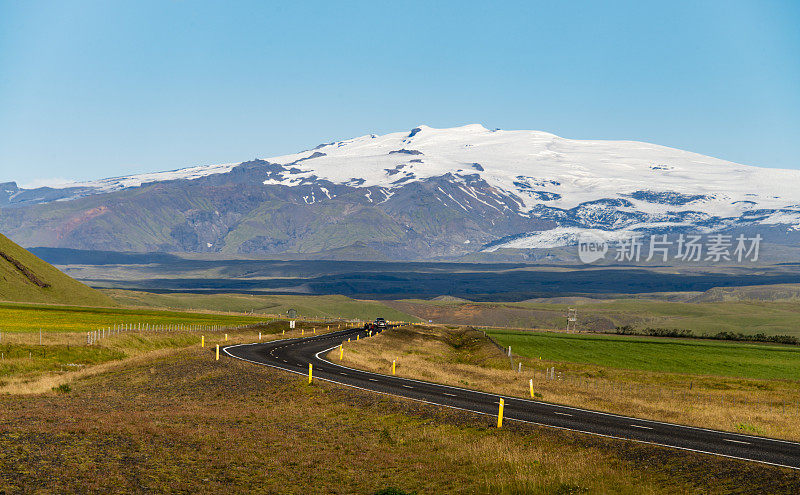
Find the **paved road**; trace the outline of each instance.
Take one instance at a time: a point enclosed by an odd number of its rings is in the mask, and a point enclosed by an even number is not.
[[[314,379],[320,379],[366,390],[484,414],[496,416],[500,397],[505,401],[504,421],[518,421],[598,435],[631,440],[699,452],[800,469],[800,443],[659,422],[481,392],[443,385],[358,370],[342,366],[324,359],[325,354],[349,338],[355,340],[357,334],[365,339],[366,333],[358,328],[301,339],[287,339],[269,342],[228,346],[222,349],[227,355],[253,363],[307,375],[309,362],[313,364]]]

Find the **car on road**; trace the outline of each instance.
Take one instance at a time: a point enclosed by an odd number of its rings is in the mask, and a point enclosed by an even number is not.
[[[385,319],[380,317],[376,319],[374,324],[377,330],[380,331],[384,330],[388,328],[388,325]]]

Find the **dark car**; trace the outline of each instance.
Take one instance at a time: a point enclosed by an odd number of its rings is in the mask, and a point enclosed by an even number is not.
[[[375,321],[375,326],[377,330],[381,331],[387,328],[388,328],[387,321],[383,318],[377,318]]]

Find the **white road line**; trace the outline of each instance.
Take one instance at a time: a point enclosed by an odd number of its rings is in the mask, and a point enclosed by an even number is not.
[[[632,441],[644,444],[666,447],[675,449],[764,464],[796,470],[800,470],[797,466],[794,466],[750,458],[736,456],[675,445],[648,441],[578,429],[559,426],[527,420],[517,419],[509,417],[509,420],[567,431],[577,432],[600,437]],[[324,378],[318,379],[369,392],[394,397],[403,397],[407,399],[436,406],[440,406],[487,416],[494,416],[492,414],[476,410],[428,401],[365,388]],[[306,373],[286,369],[263,362],[252,360],[231,354],[228,349],[237,347],[256,345],[259,343],[241,344],[228,346],[221,349],[230,357],[254,364],[301,375]],[[669,426],[676,426],[688,429],[721,433],[715,430],[689,426],[666,423],[660,423]],[[576,408],[571,408],[585,412],[590,412],[606,416],[625,418],[625,416],[595,411],[583,410]],[[772,438],[760,438],[769,441],[796,445],[800,445],[800,443]],[[474,392],[484,395],[490,395],[489,393],[443,385],[438,386]],[[335,349],[338,345],[319,352],[314,356],[321,361],[319,355]],[[327,361],[328,363],[347,369],[353,369],[338,365]],[[525,400],[529,402],[542,404],[536,401]],[[655,423],[660,422],[649,420],[643,420]],[[427,383],[417,380],[410,380],[422,383]],[[736,434],[743,437],[747,436],[742,434]]]
[[[378,381],[377,379],[369,378],[367,379],[370,381],[376,382]]]
[[[407,385],[403,384],[402,386],[406,388],[413,389],[414,387]]]
[[[724,441],[731,442],[748,445],[751,445],[751,443],[737,440],[729,439],[723,439]]]
[[[445,393],[443,392],[442,394],[446,396],[455,397],[457,396],[455,394]]]
[[[800,442],[766,437],[756,437],[756,436],[732,432],[722,432],[718,430],[693,426],[658,421],[606,412],[583,409],[576,407],[561,405],[561,409],[569,409],[581,412],[586,412],[603,416],[621,419],[636,420],[661,425],[686,429],[709,432],[715,434],[723,433],[731,435],[735,435],[742,438],[752,438],[760,440],[767,440],[770,442],[782,443],[796,446],[800,446]],[[423,384],[432,385],[441,388],[464,391],[469,393],[487,396],[495,396],[492,393],[483,391],[419,380],[408,378],[404,378],[404,380]],[[331,351],[339,346],[335,346],[319,352],[315,354],[315,358],[326,362],[340,368],[358,371],[364,371],[334,363],[323,359],[320,355]],[[535,400],[517,397],[504,397],[509,400],[513,399],[518,401],[540,405],[546,405],[548,404]],[[793,469],[799,469],[779,464],[771,463],[764,461],[753,461],[783,467],[789,467]],[[689,449],[683,449],[727,457],[731,457],[721,454],[715,454],[711,452]],[[570,430],[602,436],[608,436],[601,434],[580,430]],[[235,347],[249,345],[257,345],[257,343],[252,344],[241,344],[228,347]],[[266,363],[255,362],[254,363],[268,366]],[[242,358],[236,357],[245,361],[254,362]],[[553,428],[566,429],[565,428],[553,426]],[[619,437],[609,436],[613,439]],[[539,424],[532,422],[528,422],[534,424]],[[673,447],[680,449],[682,447]],[[744,460],[753,460],[744,458]]]
[[[638,428],[651,430],[653,429],[652,427],[644,426],[633,424],[630,425],[630,426]]]
[[[556,411],[553,412],[556,414],[566,416],[572,417],[573,416],[572,414],[564,413]]]

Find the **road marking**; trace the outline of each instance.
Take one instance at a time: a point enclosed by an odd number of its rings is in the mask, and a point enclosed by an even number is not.
[[[406,388],[413,389],[414,387],[407,385],[403,384],[405,385],[401,385]]]
[[[378,381],[377,379],[369,378],[367,379],[370,381],[376,382]]]
[[[651,430],[654,429],[650,427],[633,424],[630,425],[630,426],[638,428]]]
[[[342,375],[347,376],[347,373],[341,372],[338,374]]]
[[[731,442],[748,445],[751,445],[751,443],[749,442],[742,441],[730,439],[723,439],[724,441]]]
[[[572,414],[564,413],[556,411],[553,412],[556,414],[566,416],[572,417],[573,416]]]
[[[456,395],[455,394],[445,393],[444,392],[441,394],[452,397],[456,397]]]
[[[648,441],[627,437],[607,434],[527,420],[508,418],[515,421],[567,431],[572,431],[600,437],[633,441],[638,443],[661,446],[680,450],[694,452],[728,458],[753,462],[796,470],[800,470],[800,467],[744,457],[730,455],[712,451],[689,448],[671,444]],[[229,349],[240,347],[251,346],[257,344],[238,344],[221,348],[225,353],[234,358],[258,365],[286,371],[300,375],[305,375],[304,372],[290,370],[261,361],[256,361],[232,354]],[[432,402],[412,397],[406,398],[428,404],[485,415],[494,415],[473,409]],[[318,379],[340,384],[348,387],[389,396],[398,396],[394,394],[365,388],[323,378]],[[696,427],[651,421],[651,422],[688,430],[703,431],[718,433],[718,431]],[[572,408],[582,412],[617,418],[635,419],[616,414]],[[779,443],[796,446],[800,445],[800,443],[791,441],[765,437],[756,439],[773,443]],[[468,392],[485,395],[489,393],[466,389],[460,389]],[[333,347],[319,352],[315,356],[318,360],[320,354],[333,350],[337,345]],[[536,403],[538,401],[522,400],[526,402]],[[349,369],[344,366],[333,364],[338,367]],[[458,389],[460,387],[449,387]]]

